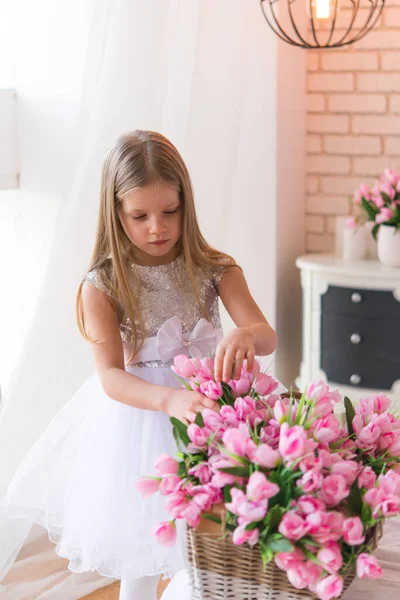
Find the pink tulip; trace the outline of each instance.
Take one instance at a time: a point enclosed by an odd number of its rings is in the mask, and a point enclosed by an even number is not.
[[[344,477],[340,475],[328,475],[325,479],[322,485],[321,490],[321,497],[324,502],[329,506],[334,506],[338,504],[345,498],[349,495],[350,491],[348,486]]]
[[[318,582],[315,587],[316,592],[320,600],[331,600],[334,598],[338,598],[341,596],[343,589],[343,580],[340,576],[336,575],[331,575],[319,581]]]
[[[196,447],[200,448],[204,448],[210,436],[210,431],[206,428],[200,428],[197,424],[193,423],[188,426],[187,433],[191,441]]]
[[[180,355],[174,358],[174,365],[172,369],[178,376],[183,378],[188,379],[194,375],[198,369],[194,363],[191,359],[184,355]]]
[[[174,545],[176,541],[176,526],[174,521],[170,521],[157,524],[152,530],[152,532],[156,539],[157,543],[169,547]]]
[[[270,395],[275,391],[279,384],[272,376],[261,373],[259,373],[253,385],[254,389],[258,395],[263,396]]]
[[[212,477],[212,472],[209,465],[206,463],[199,463],[193,467],[188,470],[188,474],[193,476],[199,479],[202,484],[206,484],[210,482]]]
[[[326,507],[324,503],[319,499],[313,496],[309,495],[302,495],[299,499],[297,503],[300,511],[306,515],[314,513],[317,511],[324,511]]]
[[[210,399],[215,400],[220,399],[223,395],[223,391],[221,383],[219,383],[212,381],[207,381],[200,384],[200,392],[204,395]]]
[[[370,190],[369,186],[365,184],[361,184],[354,194],[354,203],[358,205],[362,204],[361,203],[361,199],[363,198],[368,199],[370,195]]]
[[[246,489],[248,498],[254,502],[258,502],[263,500],[267,500],[271,498],[280,492],[280,487],[274,483],[270,482],[262,472],[256,471],[250,477]]]
[[[200,360],[201,367],[211,373],[213,373],[214,369],[214,364],[215,362],[213,358],[209,357],[205,357]]]
[[[385,394],[384,393],[380,393],[375,396],[371,397],[373,398],[375,411],[379,414],[381,414],[385,412],[389,409],[391,405],[391,401],[389,397]]]
[[[226,503],[226,507],[230,512],[247,520],[247,522],[257,522],[263,519],[266,515],[268,504],[268,500],[262,500],[255,502],[250,501],[244,493],[236,488],[232,488],[231,493],[232,502]]]
[[[331,574],[335,573],[342,567],[343,561],[341,550],[338,544],[334,542],[330,542],[324,547],[320,549],[317,555],[317,559],[326,571]]]
[[[188,525],[193,528],[198,527],[200,520],[202,509],[193,499],[191,502],[187,503],[181,512],[181,518],[186,520]],[[210,507],[208,504],[208,510]]]
[[[223,406],[222,406],[219,414],[222,419],[223,419],[224,423],[230,427],[236,427],[238,426],[240,422],[235,410],[232,406],[229,406],[225,405]]]
[[[396,191],[393,187],[393,186],[387,183],[384,183],[380,185],[380,191],[388,196],[390,200],[393,200],[395,196],[396,192]]]
[[[333,412],[335,404],[341,400],[341,394],[337,391],[330,391],[328,386],[321,379],[310,383],[306,390],[306,397],[316,403],[313,412],[313,416],[323,417]]]
[[[373,470],[370,466],[366,466],[363,470],[358,477],[358,487],[361,488],[372,489],[375,485],[376,479],[377,479],[376,475]]]
[[[161,479],[157,478],[139,477],[135,482],[135,486],[138,491],[145,497],[149,497],[159,491]]]
[[[311,470],[303,474],[301,478],[297,480],[296,485],[302,488],[303,492],[306,494],[319,490],[323,482],[323,476],[321,472],[317,470]]]
[[[223,420],[220,414],[210,409],[206,408],[202,411],[202,415],[204,422],[205,426],[209,428],[210,430],[214,431],[224,426],[223,424]]]
[[[279,424],[284,421],[288,412],[289,407],[287,403],[282,402],[282,400],[277,400],[274,404],[273,411],[275,420],[276,420],[278,424]]]
[[[347,485],[352,485],[356,478],[359,471],[359,465],[356,461],[348,460],[344,460],[334,464],[332,467],[332,474],[342,475],[346,481]]]
[[[235,545],[241,545],[246,542],[251,546],[253,546],[258,543],[259,535],[259,531],[257,528],[250,531],[246,531],[246,525],[242,525],[237,527],[233,533],[232,540]]]
[[[238,417],[241,421],[245,421],[249,417],[256,411],[256,403],[254,399],[249,396],[244,396],[246,397],[241,397],[237,398],[234,405],[236,413]]]
[[[362,444],[364,446],[374,445],[381,433],[379,426],[371,422],[360,431],[357,436],[359,440]]]
[[[382,569],[379,564],[376,558],[366,553],[361,553],[357,558],[356,566],[357,576],[361,579],[365,578],[374,579],[380,578],[382,575]]]
[[[334,415],[330,414],[317,421],[313,429],[314,436],[316,440],[321,443],[327,443],[331,442],[335,440],[339,437],[340,433],[340,424],[337,418]]]
[[[163,478],[160,484],[160,488],[159,488],[161,495],[169,495],[174,493],[178,491],[182,484],[182,479],[177,475],[172,474]]]
[[[187,503],[187,496],[185,492],[181,491],[178,491],[174,493],[167,496],[164,505],[165,510],[174,518],[182,518],[182,513]]]
[[[273,469],[278,466],[282,459],[279,453],[266,444],[261,444],[257,448],[253,454],[252,459],[256,463],[263,467]]]
[[[375,221],[377,224],[381,224],[386,222],[391,219],[394,215],[393,211],[389,208],[384,207],[380,209],[380,213],[376,214]]]
[[[299,515],[295,513],[291,512],[287,512],[283,517],[280,524],[278,528],[279,532],[285,537],[290,540],[298,540],[305,536],[308,532],[310,528],[309,524]]]
[[[274,559],[277,566],[282,570],[286,571],[292,566],[301,562],[305,561],[305,556],[300,548],[295,547],[291,552],[280,552],[275,555]]]
[[[387,167],[384,171],[384,177],[390,185],[395,185],[400,179],[400,175],[398,174],[393,170]]]
[[[251,387],[251,380],[248,374],[243,376],[238,380],[230,380],[229,384],[235,397],[240,396],[246,395],[249,391]]]
[[[249,436],[248,430],[246,431],[243,429],[237,428],[239,429],[229,429],[224,432],[222,439],[223,443],[228,451],[239,456],[245,456],[246,452],[246,447]]]
[[[347,544],[353,546],[360,545],[364,543],[365,537],[363,534],[363,523],[359,517],[353,517],[345,520],[344,523],[344,539]]]
[[[350,217],[346,219],[345,225],[346,229],[356,229],[358,225],[357,221],[355,217]]]
[[[289,427],[288,423],[283,423],[280,431],[279,448],[280,453],[285,460],[294,460],[303,456],[307,439],[307,435],[305,431],[302,427],[298,426]]]
[[[287,577],[290,583],[294,588],[299,589],[305,589],[309,584],[309,580],[308,571],[307,567],[305,563],[298,563],[291,566],[287,571]]]
[[[179,463],[173,458],[165,454],[161,454],[157,459],[155,465],[155,470],[158,475],[162,476],[172,474],[177,474],[179,467]]]

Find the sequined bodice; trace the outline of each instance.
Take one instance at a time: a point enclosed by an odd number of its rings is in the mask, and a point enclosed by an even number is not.
[[[184,259],[180,256],[174,261],[168,264],[155,267],[142,266],[135,264],[131,264],[132,286],[139,286],[139,304],[146,330],[143,336],[148,337],[155,336],[162,325],[169,319],[175,316],[180,318],[185,332],[191,332],[200,319],[204,316],[193,294]],[[196,280],[201,303],[205,308],[208,318],[216,330],[221,327],[218,298],[218,284],[227,267],[221,265],[221,267],[198,269],[196,273]],[[85,278],[90,283],[111,295],[104,282],[100,271],[95,270],[88,273]],[[122,317],[120,324],[121,337],[124,343],[129,343],[131,336],[131,328],[129,319]]]

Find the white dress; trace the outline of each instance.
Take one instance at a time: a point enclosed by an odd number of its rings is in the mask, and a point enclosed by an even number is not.
[[[153,475],[155,458],[162,453],[174,454],[176,449],[168,416],[164,413],[137,409],[110,399],[103,391],[98,376],[94,372],[74,396],[58,413],[21,464],[0,506],[0,535],[5,532],[0,548],[0,577],[4,576],[14,561],[33,522],[46,528],[50,539],[55,542],[58,555],[69,560],[69,569],[78,573],[94,571],[111,578],[120,578],[126,570],[131,578],[159,574],[172,575],[185,566],[184,538],[181,531],[175,548],[165,548],[155,543],[150,531],[153,525],[170,518],[163,508],[162,498],[158,494],[144,501],[135,488],[135,479],[141,475]],[[225,267],[197,271],[196,278],[200,299],[205,305],[208,320],[204,319],[191,290],[184,260],[180,257],[170,264],[157,267],[131,266],[132,285],[140,285],[140,303],[147,335],[145,345],[127,371],[150,382],[171,387],[181,387],[170,367],[173,357],[179,354],[211,355],[222,335],[219,311],[218,284]],[[130,354],[130,328],[128,320],[121,318],[120,330],[126,356]],[[85,277],[91,284],[109,293],[101,272],[91,272]]]

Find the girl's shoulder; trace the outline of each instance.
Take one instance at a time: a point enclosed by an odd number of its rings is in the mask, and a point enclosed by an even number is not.
[[[104,292],[112,298],[111,287],[111,280],[112,268],[111,259],[107,259],[103,264],[93,269],[86,273],[83,280],[87,282],[91,285]]]
[[[213,256],[206,266],[205,270],[208,277],[212,282],[217,289],[223,277],[228,270],[232,268],[238,267],[234,259],[228,255],[222,253],[218,253],[217,255]]]

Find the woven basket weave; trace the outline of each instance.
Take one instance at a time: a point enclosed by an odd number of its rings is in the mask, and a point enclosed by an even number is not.
[[[286,572],[281,570],[272,562],[264,570],[258,545],[251,547],[246,544],[241,546],[235,546],[229,534],[221,535],[221,526],[213,524],[207,525],[202,523],[197,530],[188,527],[186,536],[190,578],[192,589],[191,600],[304,600],[317,598],[307,590],[298,590],[292,587],[287,578]],[[355,576],[354,568],[345,576],[344,591],[348,588]],[[214,532],[205,532],[204,527],[211,530],[215,527],[220,529]]]

